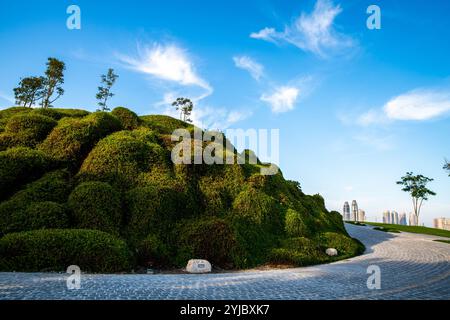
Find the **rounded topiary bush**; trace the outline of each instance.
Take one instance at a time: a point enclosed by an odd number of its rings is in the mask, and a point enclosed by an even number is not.
[[[118,235],[120,230],[122,219],[120,195],[108,183],[100,182],[87,182],[79,185],[73,190],[68,199],[68,205],[73,215],[74,222],[78,228],[92,229],[104,231],[113,234]]]
[[[19,114],[10,118],[5,127],[5,133],[11,134],[12,140],[12,144],[16,146],[22,146],[33,147],[45,139],[50,132],[57,124],[55,120],[49,117],[30,112],[30,113]]]
[[[117,118],[103,112],[97,112],[82,118],[63,118],[59,123],[52,131],[41,145],[39,145],[39,149],[43,151],[55,160],[68,163],[72,165],[78,165],[81,160],[86,156],[95,144],[102,138],[112,133],[121,129],[121,125]]]
[[[26,211],[29,206],[41,202],[55,202],[63,205],[67,200],[71,187],[71,178],[69,172],[65,170],[59,170],[45,174],[42,178],[29,184],[22,190],[13,195],[8,201],[5,201],[0,204],[0,233],[4,234],[8,233],[21,231],[29,229],[27,219],[28,215]]]
[[[123,131],[115,133],[101,140],[89,154],[83,163],[80,172],[80,176],[89,176],[93,179],[107,181],[117,186],[130,186],[138,177],[139,173],[149,171],[152,166],[157,165],[166,165],[166,154],[164,149],[155,143],[147,142],[152,139],[153,134],[149,129],[146,135],[143,131],[132,132]]]
[[[0,271],[20,271],[24,272],[47,271],[54,271],[65,272],[70,265],[78,265],[83,272],[111,272],[128,271],[130,267],[130,253],[125,242],[103,232],[92,230],[54,229],[50,230],[39,230],[9,234],[0,239]]]
[[[339,258],[343,258],[350,257],[356,255],[361,254],[365,251],[364,245],[360,242],[343,234],[334,232],[324,232],[326,233],[321,233],[316,237],[321,246],[323,252],[328,248],[333,248],[337,249]]]
[[[50,163],[43,152],[24,147],[14,147],[16,148],[11,148],[5,151],[0,152],[0,200],[4,200],[26,183],[38,177],[50,168]]]
[[[133,189],[126,194],[126,211],[128,215],[127,236],[130,242],[135,245],[144,239],[150,234],[155,234],[162,240],[168,242],[171,236],[177,220],[185,215],[185,195],[173,188],[162,186],[156,186],[140,187]]]
[[[178,249],[177,264],[184,267],[189,259],[205,259],[222,268],[232,268],[234,265],[234,257],[238,250],[238,243],[232,227],[226,220],[215,217],[205,217],[194,220],[183,222],[178,226]]]
[[[43,202],[36,202],[29,205],[25,211],[24,221],[23,225],[26,226],[26,230],[49,229],[61,229],[69,227],[69,217],[66,209],[64,205],[57,203],[49,201]]]
[[[128,109],[123,107],[117,107],[112,111],[112,115],[113,115],[118,118],[121,123],[123,128],[127,130],[132,130],[136,129],[139,125],[140,124],[140,120],[136,113],[135,113]]]
[[[171,253],[167,245],[160,240],[156,235],[150,234],[136,246],[136,253],[137,261],[138,265],[146,267],[164,267],[168,265],[173,258]]]

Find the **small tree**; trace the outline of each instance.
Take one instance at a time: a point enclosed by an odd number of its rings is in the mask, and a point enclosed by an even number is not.
[[[110,68],[107,74],[101,76],[101,83],[104,85],[98,87],[98,92],[95,99],[99,100],[98,104],[100,107],[99,111],[109,111],[110,109],[108,108],[107,103],[108,98],[110,98],[114,96],[114,95],[111,91],[111,89],[114,84],[119,76],[115,74],[113,69]]]
[[[193,121],[189,118],[191,114],[194,107],[194,106],[191,100],[187,98],[177,98],[172,104],[172,106],[176,107],[176,111],[180,111],[180,120],[187,122],[191,122]]]
[[[446,162],[443,168],[443,169],[448,171],[450,177],[450,161],[449,163],[446,159]]]
[[[19,106],[30,107],[34,105],[37,100],[41,99],[43,94],[44,78],[42,77],[29,77],[21,79],[18,87],[13,89],[16,101]]]
[[[55,58],[48,58],[47,69],[45,73],[44,84],[44,88],[42,100],[42,108],[50,108],[53,103],[64,94],[64,90],[61,85],[64,84],[64,77],[65,63]],[[54,95],[55,91],[57,95],[52,101],[52,96]]]
[[[434,180],[434,179],[429,178],[422,175],[415,175],[411,172],[409,172],[404,176],[402,177],[400,181],[397,181],[397,184],[403,186],[402,191],[408,192],[412,197],[414,213],[419,221],[419,217],[423,201],[427,201],[429,196],[433,196],[437,194],[436,193],[427,188],[426,185]]]

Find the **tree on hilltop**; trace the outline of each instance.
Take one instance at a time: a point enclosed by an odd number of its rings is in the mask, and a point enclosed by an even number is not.
[[[101,82],[103,86],[99,86],[98,88],[98,92],[95,99],[99,100],[98,104],[100,107],[99,111],[109,111],[110,109],[107,105],[107,100],[110,98],[114,96],[114,95],[111,91],[111,89],[114,84],[119,76],[118,75],[114,73],[114,69],[110,68],[107,74],[101,76]]]

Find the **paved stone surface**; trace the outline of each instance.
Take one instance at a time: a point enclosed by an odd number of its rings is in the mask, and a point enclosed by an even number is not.
[[[253,270],[233,273],[198,275],[82,275],[80,290],[68,290],[66,286],[67,274],[20,273],[0,273],[0,299],[157,299],[192,299],[196,300],[213,299],[249,300],[270,299],[408,299],[450,299],[450,244],[432,241],[440,237],[404,233],[392,234],[374,230],[370,227],[346,226],[349,233],[363,242],[367,249],[364,255],[332,264],[292,269],[263,271]],[[381,290],[371,290],[367,289],[367,267],[375,264],[381,268]]]

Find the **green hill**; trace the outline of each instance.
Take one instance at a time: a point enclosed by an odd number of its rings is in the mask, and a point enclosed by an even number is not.
[[[141,267],[171,268],[185,266],[188,259],[206,258],[216,266],[227,269],[240,269],[266,264],[298,266],[332,261],[356,255],[364,249],[361,244],[347,235],[339,212],[328,212],[320,195],[307,195],[302,192],[298,183],[284,179],[281,172],[272,176],[260,175],[260,164],[206,165],[174,165],[171,160],[172,143],[169,135],[177,128],[192,130],[193,126],[167,116],[153,115],[139,117],[127,108],[117,108],[110,113],[67,109],[33,109],[16,107],[0,111],[0,271],[63,271],[68,265],[79,265],[83,271],[98,272],[112,272],[127,271]],[[324,253],[327,247],[335,247],[340,254],[336,257],[329,257]]]

